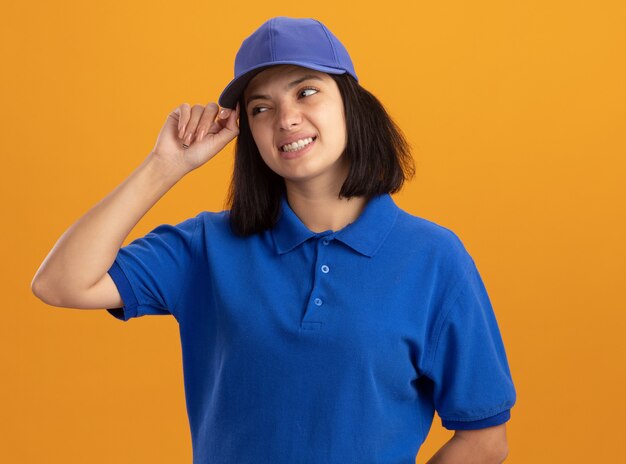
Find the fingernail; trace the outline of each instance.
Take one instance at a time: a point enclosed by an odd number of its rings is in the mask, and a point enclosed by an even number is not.
[[[222,119],[226,119],[228,116],[229,110],[228,110],[224,108],[219,112],[219,117]]]

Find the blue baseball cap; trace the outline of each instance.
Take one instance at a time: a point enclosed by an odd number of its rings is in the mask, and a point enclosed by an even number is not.
[[[235,58],[234,78],[226,87],[221,94],[218,101],[221,107],[234,109],[241,94],[250,80],[257,74],[268,67],[281,64],[291,64],[331,74],[341,74],[348,73],[358,81],[352,62],[347,50],[330,30],[318,20],[307,18],[274,17],[268,20],[244,40]]]

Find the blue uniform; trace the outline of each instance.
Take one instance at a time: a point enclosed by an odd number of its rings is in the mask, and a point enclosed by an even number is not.
[[[475,263],[457,236],[446,228],[401,210],[387,193],[371,199],[357,220],[339,231],[312,232],[300,221],[283,196],[279,221],[272,229],[244,238],[233,235],[229,225],[229,211],[203,212],[177,225],[162,225],[121,249],[109,271],[126,306],[107,310],[121,320],[152,314],[172,314],[180,326],[186,400],[192,438],[194,464],[305,463],[413,464],[437,411],[444,427],[452,430],[479,429],[508,421],[516,394],[494,312]]]

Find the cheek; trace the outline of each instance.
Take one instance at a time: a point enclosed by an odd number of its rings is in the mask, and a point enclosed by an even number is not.
[[[338,116],[334,122],[334,125],[336,133],[336,137],[339,143],[343,144],[344,148],[347,143],[347,125],[342,112],[339,117]]]
[[[260,152],[262,146],[261,141],[259,137],[255,132],[251,130],[252,138],[255,144],[259,150]]]
[[[252,136],[260,155],[262,160],[268,167],[272,167],[272,146],[273,142],[267,135],[262,132],[256,131],[256,132],[251,130]]]
[[[335,137],[342,142],[347,141],[347,129],[343,106],[341,105],[336,105],[331,109],[329,114],[333,114],[334,116],[330,122],[329,120],[329,127],[332,128],[335,133]]]
[[[269,148],[268,147],[272,142],[268,138],[267,134],[262,130],[257,127],[253,128],[251,126],[250,130],[254,141],[260,153],[262,153]]]
[[[347,125],[345,117],[342,112],[342,115],[340,121],[339,126],[344,135],[344,138],[347,139]]]

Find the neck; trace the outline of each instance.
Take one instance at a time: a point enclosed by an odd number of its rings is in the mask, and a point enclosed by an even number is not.
[[[356,220],[362,212],[367,202],[366,197],[338,198],[338,192],[333,189],[319,190],[315,192],[293,186],[287,187],[287,199],[291,208],[308,229],[317,233],[329,230],[338,231]]]

